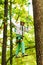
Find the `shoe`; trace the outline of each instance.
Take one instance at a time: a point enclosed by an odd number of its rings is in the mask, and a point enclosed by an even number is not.
[[[16,55],[16,58],[19,58],[21,56]]]
[[[22,54],[22,57],[27,56],[29,55],[26,54]]]

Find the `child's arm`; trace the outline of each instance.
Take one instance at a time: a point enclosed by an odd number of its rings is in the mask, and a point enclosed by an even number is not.
[[[16,21],[12,21],[13,26],[17,27],[16,26],[18,25],[14,22]]]
[[[20,23],[18,23],[13,20],[12,19],[12,23],[15,27],[19,28],[20,27]]]

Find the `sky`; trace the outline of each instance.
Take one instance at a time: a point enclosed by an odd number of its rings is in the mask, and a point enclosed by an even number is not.
[[[29,8],[29,14],[33,16],[33,11],[32,0],[29,0],[30,3]]]

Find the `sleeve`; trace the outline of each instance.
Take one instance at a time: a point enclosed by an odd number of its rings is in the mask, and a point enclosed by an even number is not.
[[[12,20],[12,22],[14,26],[19,28],[20,27],[20,23],[17,24],[15,20]]]
[[[13,19],[12,21],[13,25],[16,26],[18,25],[16,23]]]

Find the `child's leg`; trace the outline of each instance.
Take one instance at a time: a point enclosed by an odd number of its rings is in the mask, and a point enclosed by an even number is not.
[[[22,54],[26,53],[25,52],[25,46],[23,40],[21,43]]]
[[[16,50],[16,55],[18,55],[20,49],[20,45],[19,42]]]

